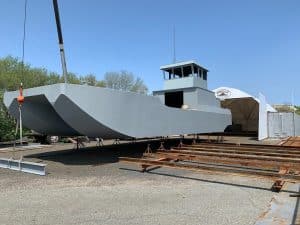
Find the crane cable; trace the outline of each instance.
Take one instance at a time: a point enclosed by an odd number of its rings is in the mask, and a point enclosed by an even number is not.
[[[22,122],[22,110],[21,110],[23,102],[24,102],[23,91],[23,85],[22,80],[24,80],[24,67],[25,49],[26,31],[27,13],[27,4],[28,0],[25,0],[24,5],[24,13],[23,26],[23,30],[22,49],[22,65],[21,78],[21,82],[19,90],[20,90],[20,93],[17,100],[18,100],[19,106],[19,117],[20,135],[20,143],[21,147],[23,145],[22,140],[23,131]],[[20,161],[21,161],[23,157],[23,155],[21,152]]]
[[[20,132],[20,144],[22,147],[22,116],[21,111],[22,103],[24,102],[23,91],[23,87],[22,80],[24,80],[24,67],[25,49],[26,31],[27,12],[27,4],[28,0],[25,0],[24,5],[24,9],[23,28],[22,47],[21,69],[21,79],[20,88],[19,86],[20,93],[17,99],[17,100],[19,104],[19,120],[17,120],[16,127],[15,139],[14,143],[14,147],[13,152],[15,151],[16,140],[17,138],[18,124],[20,127],[19,126]],[[22,160],[23,156],[23,154],[21,154],[20,157],[20,161]],[[13,153],[12,158],[14,157],[14,154]]]
[[[24,13],[23,26],[23,30],[22,47],[22,63],[21,76],[21,80],[25,79],[24,78],[24,65],[25,51],[25,47],[26,33],[26,29],[27,13],[27,4],[28,0],[25,0],[24,7]]]

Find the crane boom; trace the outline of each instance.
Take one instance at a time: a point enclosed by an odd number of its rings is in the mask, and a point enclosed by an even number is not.
[[[64,82],[67,83],[67,69],[65,57],[62,32],[60,20],[59,11],[57,0],[53,0],[53,4],[55,16],[57,29],[59,45],[61,60],[62,67],[64,79]]]

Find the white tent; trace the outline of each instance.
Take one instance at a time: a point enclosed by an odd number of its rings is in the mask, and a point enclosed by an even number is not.
[[[259,99],[243,91],[234,88],[226,87],[221,87],[214,90],[216,97],[221,100],[222,107],[230,109],[232,114],[232,119],[233,125],[238,125],[241,127],[241,131],[250,132],[258,132],[259,124],[259,107],[260,103]],[[266,112],[276,112],[276,110],[270,105],[266,103]]]

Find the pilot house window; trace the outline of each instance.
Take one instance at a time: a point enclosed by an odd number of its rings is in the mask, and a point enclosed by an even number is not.
[[[207,80],[207,71],[203,71],[203,80]]]

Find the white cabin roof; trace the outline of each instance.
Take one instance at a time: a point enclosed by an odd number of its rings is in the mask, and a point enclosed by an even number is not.
[[[188,61],[184,61],[170,64],[164,65],[159,68],[162,70],[170,70],[168,69],[184,66],[195,65],[195,66],[203,69],[204,70],[208,71],[207,69],[198,64],[196,60],[190,60]]]

